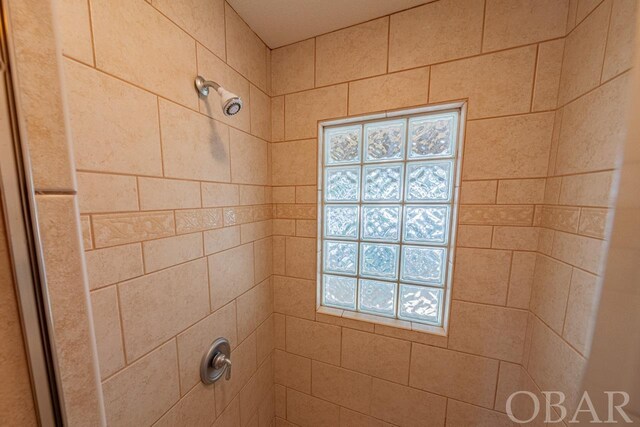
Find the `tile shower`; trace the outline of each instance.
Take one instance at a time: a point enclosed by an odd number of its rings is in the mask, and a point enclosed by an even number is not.
[[[505,413],[506,398],[515,390],[558,390],[567,394],[570,413],[575,408],[589,348],[590,325],[605,246],[619,149],[624,138],[626,102],[636,0],[536,0],[515,2],[496,0],[441,0],[271,50],[224,0],[63,0],[58,3],[59,33],[84,250],[104,409],[109,426],[418,426],[513,425]],[[318,122],[454,102],[465,104],[464,139],[450,314],[447,336],[431,334],[405,322],[373,322],[349,311],[317,312]],[[233,364],[232,378],[207,387],[200,382],[198,363],[212,341],[221,335],[230,340]],[[241,96],[246,105],[237,116],[223,116],[216,99],[198,98],[192,81],[199,74],[213,79]],[[43,206],[54,218],[62,200],[43,194]],[[527,419],[528,401],[514,401],[514,412]],[[66,400],[67,411],[81,421],[81,408]]]

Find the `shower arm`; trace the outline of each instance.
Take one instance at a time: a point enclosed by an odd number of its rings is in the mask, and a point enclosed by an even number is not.
[[[220,85],[214,81],[206,80],[201,76],[197,76],[195,80],[195,85],[198,92],[204,96],[208,96],[210,87],[214,88],[217,92],[220,87]]]

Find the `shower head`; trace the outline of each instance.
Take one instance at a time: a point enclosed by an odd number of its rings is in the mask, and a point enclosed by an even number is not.
[[[242,108],[243,104],[241,98],[237,95],[228,91],[215,82],[206,80],[201,76],[197,76],[195,80],[195,87],[202,96],[207,97],[209,93],[209,88],[211,87],[215,89],[221,98],[221,107],[225,116],[232,116],[238,113]]]

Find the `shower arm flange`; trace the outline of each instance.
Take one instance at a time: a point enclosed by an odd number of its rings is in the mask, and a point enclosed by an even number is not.
[[[209,93],[209,88],[212,87],[216,91],[220,88],[219,84],[213,81],[206,80],[201,76],[197,76],[195,80],[195,84],[196,88],[200,94],[206,97]]]

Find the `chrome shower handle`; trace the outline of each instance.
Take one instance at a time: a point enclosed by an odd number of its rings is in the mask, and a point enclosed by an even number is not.
[[[226,355],[222,353],[217,353],[213,360],[212,365],[214,369],[223,369],[225,373],[225,379],[230,381],[231,375],[232,363],[230,359]]]

